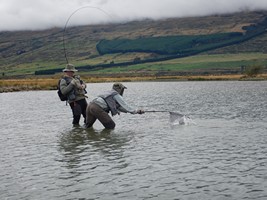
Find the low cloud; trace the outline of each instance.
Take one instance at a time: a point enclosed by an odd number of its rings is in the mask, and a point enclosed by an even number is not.
[[[69,18],[68,26],[77,25],[93,24],[137,20],[146,19],[160,19],[172,17],[206,16],[204,15],[231,13],[247,10],[251,11],[258,10],[267,10],[267,0],[182,0],[101,0],[22,0],[0,0],[0,17],[1,21],[0,26],[0,31],[25,30],[37,30],[64,26]]]

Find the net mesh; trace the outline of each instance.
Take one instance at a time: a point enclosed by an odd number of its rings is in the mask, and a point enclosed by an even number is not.
[[[183,114],[182,114],[175,112],[169,112],[170,114],[170,123],[173,125],[185,125],[194,124],[190,117]]]

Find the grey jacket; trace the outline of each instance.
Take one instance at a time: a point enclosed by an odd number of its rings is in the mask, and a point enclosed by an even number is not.
[[[116,91],[115,90],[111,90],[101,95],[93,100],[92,102],[96,103],[98,105],[102,108],[107,111],[111,111],[112,115],[115,115],[119,113],[120,112],[135,114],[137,114],[137,109],[134,109],[127,104],[124,100],[122,96]]]
[[[81,79],[65,76],[61,79],[60,84],[60,89],[62,93],[63,94],[68,96],[68,102],[71,103],[75,101],[77,101],[86,98],[85,91],[86,85],[82,80],[82,84],[80,80]],[[84,88],[81,87],[83,86]],[[75,81],[72,81],[73,80]]]

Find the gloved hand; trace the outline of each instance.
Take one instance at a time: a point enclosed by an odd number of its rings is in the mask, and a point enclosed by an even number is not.
[[[76,85],[76,80],[74,79],[72,79],[70,83],[70,84],[75,85]]]
[[[70,83],[79,89],[81,89],[81,90],[85,88],[85,85],[81,85],[79,80],[74,78],[73,80],[72,78],[72,81]]]
[[[140,109],[138,109],[137,112],[137,114],[144,114],[146,112],[144,110]]]

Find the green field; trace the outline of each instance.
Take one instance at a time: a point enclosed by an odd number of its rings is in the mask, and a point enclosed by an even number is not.
[[[102,69],[98,69],[97,72],[102,73],[115,73],[132,71],[137,72],[142,70],[151,71],[187,71],[199,69],[200,70],[224,69],[239,69],[243,66],[255,66],[253,65],[267,66],[267,55],[263,53],[244,53],[240,54],[228,54],[206,55],[200,55],[183,58],[170,60],[162,62],[140,64],[124,67],[117,67]]]
[[[267,54],[263,53],[241,53],[239,54],[202,54],[188,57],[169,60],[162,62],[156,62],[139,64],[119,67],[103,68],[99,68],[88,70],[85,72],[79,72],[82,74],[97,74],[128,73],[132,73],[141,74],[144,72],[156,73],[157,72],[166,72],[170,73],[175,72],[186,71],[188,72],[197,70],[199,71],[222,70],[240,70],[242,65],[247,67],[256,65],[263,66],[267,66]],[[43,63],[43,68],[41,65],[33,63],[29,64],[22,64],[8,70],[7,73],[13,75],[17,75],[26,74],[30,75],[34,73],[34,71],[42,69],[46,70],[56,68],[52,62]],[[94,59],[90,60],[90,64],[94,64],[99,62],[108,63],[114,59],[114,55],[107,55],[103,57],[98,57]],[[138,54],[125,56],[120,57],[119,53],[116,58],[121,61],[126,61],[126,60],[135,56],[142,56],[142,54]],[[82,60],[75,62],[82,66],[88,64],[88,60]],[[66,64],[61,65],[56,67],[63,69]]]
[[[193,54],[211,49],[217,48],[232,43],[237,43],[247,36],[240,33],[233,33],[223,33],[204,35],[180,35],[176,36],[154,37],[149,37],[133,39],[124,39],[104,40],[100,41],[97,45],[97,50],[101,55],[106,54],[116,53],[123,52],[148,52],[161,54],[165,55],[184,54]]]

